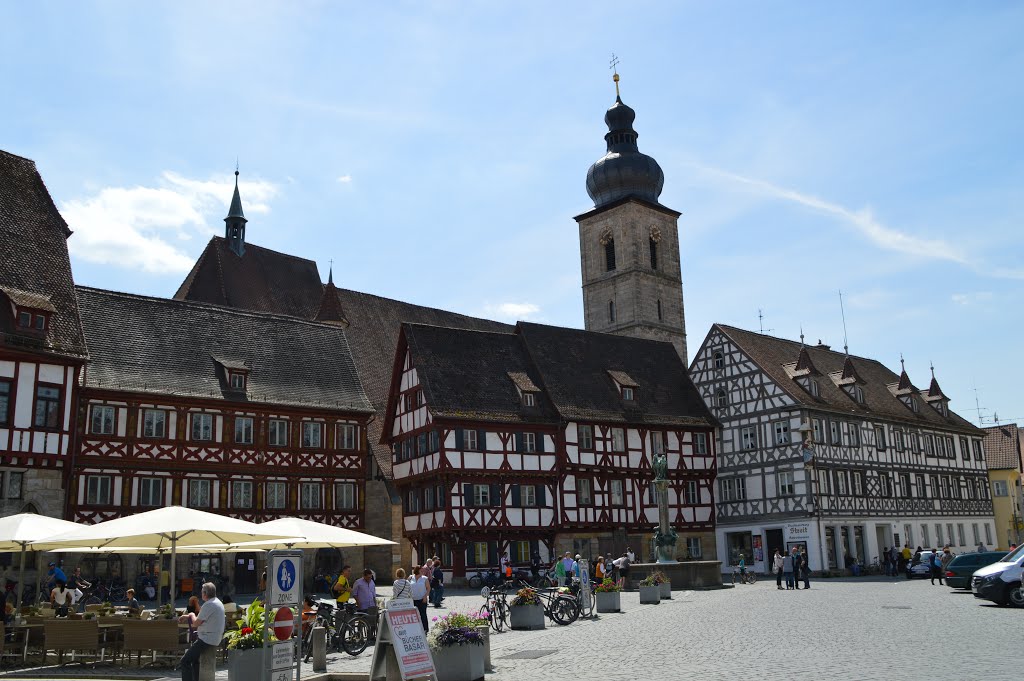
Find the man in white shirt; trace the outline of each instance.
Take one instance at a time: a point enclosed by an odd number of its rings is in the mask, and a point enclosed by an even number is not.
[[[178,663],[182,673],[182,681],[199,681],[199,671],[201,655],[209,648],[217,648],[221,643],[225,629],[225,611],[223,605],[216,595],[216,588],[213,583],[207,582],[202,585],[201,595],[204,602],[194,623],[197,632],[198,638],[186,651]]]
[[[428,630],[427,605],[427,598],[430,579],[422,573],[416,576],[411,582],[411,587],[412,599],[416,606],[420,614],[422,624],[425,632]]]

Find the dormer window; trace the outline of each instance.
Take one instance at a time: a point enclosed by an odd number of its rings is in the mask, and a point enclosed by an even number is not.
[[[32,316],[30,312],[24,311],[20,311],[18,319],[19,319],[19,326],[26,328],[31,328]]]
[[[807,390],[812,396],[816,398],[820,397],[820,387],[818,382],[813,379],[809,379],[807,385]]]
[[[914,397],[910,397],[908,405],[909,407],[914,413],[918,413],[920,409],[919,401]]]
[[[230,385],[232,389],[243,391],[246,389],[246,377],[244,373],[238,372],[230,372]]]
[[[626,401],[635,401],[635,393],[634,388],[626,386],[622,387],[622,399]]]
[[[534,392],[523,392],[522,397],[522,401],[524,406],[528,407],[532,407],[536,406],[536,400]]]

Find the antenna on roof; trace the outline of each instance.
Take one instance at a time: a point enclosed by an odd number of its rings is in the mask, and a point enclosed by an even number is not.
[[[982,414],[983,408],[980,407],[979,392],[976,384],[974,388],[976,406],[975,410],[977,415],[978,426],[984,426],[984,417]]]
[[[764,316],[761,308],[758,309],[759,327],[759,333],[763,335],[767,333],[770,333],[774,331],[774,329],[765,329],[763,325]]]
[[[844,352],[847,356],[849,355],[848,348],[848,342],[847,329],[845,319],[845,313],[842,293],[840,289],[839,294],[839,299],[840,303],[842,320],[844,332]]]

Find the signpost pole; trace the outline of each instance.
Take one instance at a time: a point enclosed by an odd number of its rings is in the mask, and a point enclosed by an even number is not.
[[[301,662],[297,644],[301,639],[301,616],[296,614],[301,606],[301,599],[303,567],[303,555],[301,551],[290,550],[286,551],[271,551],[268,555],[268,573],[265,608],[263,681],[299,681]],[[271,625],[278,641],[269,643]],[[300,636],[295,636],[297,630]]]

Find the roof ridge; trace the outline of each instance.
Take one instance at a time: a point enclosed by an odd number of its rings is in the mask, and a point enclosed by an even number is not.
[[[75,285],[75,290],[132,299],[143,300],[151,302],[210,310],[229,314],[235,316],[277,320],[336,330],[342,330],[339,326],[305,318],[269,312],[254,311],[250,310],[200,301],[188,300],[182,300],[175,298],[166,298],[142,294],[104,289],[82,285]]]
[[[337,290],[344,293],[354,294],[365,297],[375,298],[377,299],[430,311],[437,311],[457,315],[471,319],[493,323],[501,324],[510,328],[514,328],[514,325],[509,323],[445,309],[431,306],[414,303],[376,294],[336,286]]]
[[[247,241],[245,243],[246,248],[252,248],[275,254],[275,255],[295,260],[312,263],[316,267],[316,261],[312,259],[292,254],[282,252]],[[228,240],[221,236],[214,235],[211,239],[226,242]],[[318,276],[320,275],[317,267]]]
[[[575,327],[561,326],[528,321],[516,321],[516,327],[522,326],[530,326],[574,332],[582,334],[598,334],[604,336],[621,340],[624,342],[631,342],[635,341],[662,346],[667,345],[674,347],[670,341],[647,338],[636,336],[629,336],[617,333],[603,331],[599,331]]]
[[[857,355],[827,348],[816,345],[804,344],[807,349],[830,353],[857,360],[867,362],[878,364],[890,371],[886,365],[879,360],[874,358]],[[714,325],[724,330],[728,329],[793,345],[800,347],[801,343],[790,339],[772,335],[760,333],[738,327],[715,322]]]
[[[36,165],[35,160],[15,153],[0,149],[0,154],[24,161],[28,162],[34,166]]]
[[[500,331],[480,329],[469,329],[461,327],[455,327],[436,324],[431,324],[419,322],[402,322],[402,326],[415,327],[419,327],[442,330],[484,334],[489,334],[512,337],[516,335],[511,331]]]

